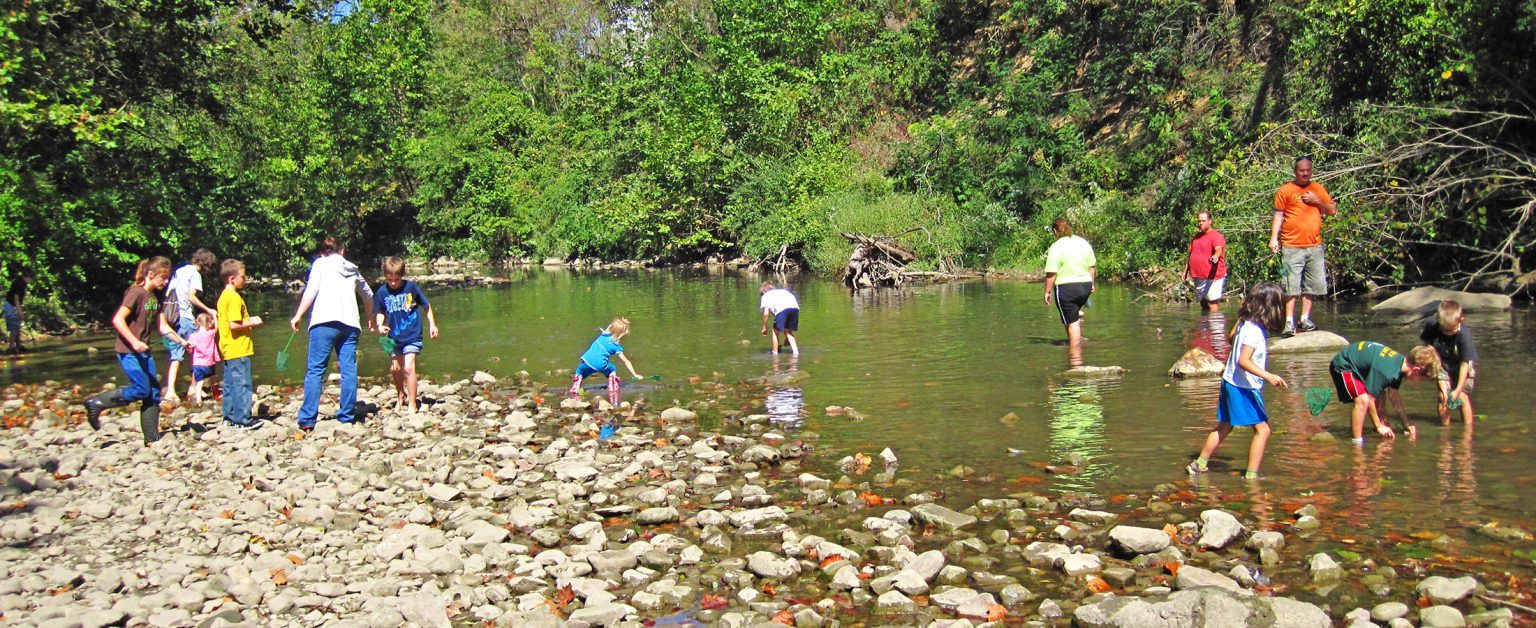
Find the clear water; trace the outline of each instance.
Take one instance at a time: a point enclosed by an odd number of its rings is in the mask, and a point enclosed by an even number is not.
[[[759,276],[706,270],[577,272],[532,270],[516,273],[511,283],[494,288],[428,290],[444,335],[426,345],[420,369],[431,378],[463,377],[482,369],[504,377],[522,369],[558,388],[569,384],[565,374],[599,328],[617,314],[633,319],[633,332],[623,343],[639,371],[663,380],[633,390],[666,400],[697,397],[689,376],[730,383],[799,371],[799,382],[764,386],[742,410],[774,414],[786,428],[820,432],[828,466],[846,454],[894,449],[908,478],[934,477],[962,464],[978,472],[967,480],[934,480],[953,495],[995,496],[1025,490],[1147,496],[1159,483],[1188,483],[1195,502],[1237,508],[1251,518],[1284,518],[1283,508],[1312,502],[1322,508],[1332,538],[1379,539],[1391,531],[1448,533],[1502,568],[1530,566],[1509,553],[1531,544],[1493,545],[1468,531],[1487,522],[1536,529],[1536,501],[1524,500],[1536,486],[1532,467],[1533,379],[1536,368],[1536,318],[1529,309],[1469,315],[1482,355],[1474,403],[1481,418],[1473,435],[1458,423],[1443,429],[1434,416],[1434,391],[1430,384],[1407,384],[1403,396],[1420,438],[1386,443],[1372,437],[1363,448],[1348,443],[1348,408],[1335,402],[1319,417],[1310,417],[1302,394],[1307,386],[1328,386],[1327,353],[1273,355],[1269,363],[1293,388],[1265,391],[1274,434],[1258,486],[1230,475],[1244,466],[1250,432],[1240,429],[1217,455],[1216,472],[1192,484],[1182,470],[1215,422],[1216,380],[1174,381],[1165,372],[1188,347],[1200,343],[1224,352],[1222,337],[1236,310],[1229,304],[1224,320],[1201,316],[1193,305],[1160,302],[1118,285],[1101,287],[1086,315],[1084,364],[1128,368],[1123,378],[1079,382],[1057,376],[1072,363],[1053,309],[1042,302],[1042,285],[1015,281],[977,281],[853,293],[827,280],[798,276],[789,282],[802,300],[801,356],[769,356],[757,309]],[[33,356],[0,364],[5,382],[52,380],[93,386],[117,376],[109,337],[97,336],[50,344]],[[257,333],[257,383],[298,383],[306,338],[299,332],[289,373],[274,372],[273,357],[290,335],[285,325],[295,300],[290,294],[253,294],[250,308],[271,322]],[[1406,349],[1416,341],[1417,330],[1355,304],[1321,304],[1314,316],[1325,329]],[[363,374],[384,375],[387,361],[372,335],[361,342]],[[1076,472],[1051,474],[1042,469],[1075,453],[1088,459]],[[862,420],[825,412],[833,405],[851,407]],[[1334,442],[1312,441],[1318,431],[1334,434]]]

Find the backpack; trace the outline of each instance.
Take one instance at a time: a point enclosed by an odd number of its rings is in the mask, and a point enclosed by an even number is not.
[[[176,289],[168,289],[165,296],[160,305],[162,314],[167,322],[174,328],[180,319],[180,304]]]

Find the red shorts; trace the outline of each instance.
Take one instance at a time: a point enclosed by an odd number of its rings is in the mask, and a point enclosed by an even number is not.
[[[1330,365],[1330,373],[1335,386],[1339,401],[1343,403],[1352,403],[1355,398],[1367,392],[1365,384],[1357,375],[1350,371],[1341,371]]]

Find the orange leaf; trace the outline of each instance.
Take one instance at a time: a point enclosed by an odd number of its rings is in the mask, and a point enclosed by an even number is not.
[[[649,471],[649,475],[652,479],[661,477],[664,473],[661,469],[657,468],[651,468]]]
[[[666,447],[669,441],[665,438],[656,438],[653,442],[656,447]]]
[[[844,560],[843,556],[836,554],[835,554],[822,558],[820,565],[820,569],[824,569],[830,565],[839,561]]]
[[[568,584],[556,591],[554,599],[555,604],[562,610],[574,599],[575,595],[572,586]]]
[[[304,559],[300,556],[296,554],[290,554],[286,556],[288,561],[295,565],[301,565],[305,563]]]
[[[534,403],[541,405],[544,403],[544,398],[540,395],[535,395],[533,398]]]
[[[872,507],[881,505],[885,502],[882,497],[872,492],[865,492],[860,494],[860,496],[868,506]]]
[[[1000,621],[1006,617],[1008,613],[1007,609],[1002,605],[993,603],[989,605],[988,608],[987,621],[991,622]]]
[[[284,569],[280,568],[278,569],[274,569],[269,572],[269,575],[274,584],[281,586],[288,584],[288,578]]]
[[[1177,543],[1179,539],[1177,528],[1172,524],[1165,524],[1163,530],[1170,538],[1173,543]]]
[[[1418,532],[1415,532],[1410,535],[1414,538],[1426,540],[1431,540],[1439,537],[1440,535],[1436,533],[1428,531],[1422,531]]]
[[[727,607],[729,603],[725,598],[715,595],[706,595],[701,599],[700,606],[702,610],[718,610]]]
[[[550,609],[555,616],[562,618],[565,616],[563,609],[551,599],[546,598],[545,603]]]
[[[782,609],[772,618],[771,622],[790,626],[794,626],[794,619],[788,609]]]
[[[776,588],[773,583],[769,582],[764,582],[761,588],[761,592],[769,596],[776,596]]]
[[[1099,577],[1095,576],[1090,576],[1087,581],[1087,589],[1093,593],[1104,593],[1110,590],[1110,586],[1106,581]],[[989,619],[989,621],[995,621],[995,619]]]
[[[220,518],[227,519],[233,519],[236,513],[232,510],[223,510],[219,515]]]
[[[1163,565],[1166,570],[1168,571],[1170,576],[1174,576],[1176,577],[1180,567],[1181,567],[1181,563],[1173,562],[1165,562]]]

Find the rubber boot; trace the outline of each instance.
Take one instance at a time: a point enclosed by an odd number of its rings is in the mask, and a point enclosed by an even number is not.
[[[146,446],[160,440],[159,423],[159,419],[161,411],[159,403],[149,402],[146,406],[142,407],[140,413],[140,422]]]
[[[620,386],[621,380],[617,374],[611,374],[608,378],[607,391],[610,404],[616,408],[618,408],[620,396]]]
[[[573,397],[580,396],[582,379],[579,375],[573,375],[573,381],[569,393]]]
[[[122,389],[115,389],[87,398],[84,403],[87,414],[87,422],[93,430],[100,430],[101,426],[100,419],[100,414],[107,409],[125,406],[127,402],[123,400]]]

